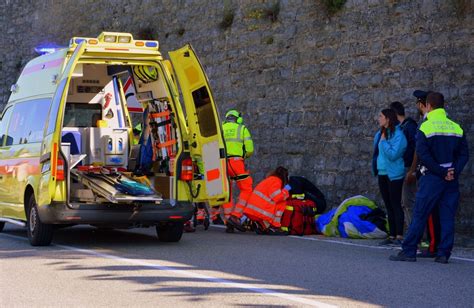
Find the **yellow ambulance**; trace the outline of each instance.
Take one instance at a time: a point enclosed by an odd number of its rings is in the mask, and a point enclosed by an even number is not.
[[[192,217],[194,202],[206,202],[213,207],[229,200],[229,184],[226,174],[226,153],[219,115],[204,71],[193,49],[189,44],[168,54],[169,60],[162,58],[158,41],[136,40],[128,33],[103,32],[97,38],[73,37],[68,47],[35,58],[26,65],[16,83],[12,86],[10,99],[3,111],[0,122],[0,232],[6,222],[26,226],[30,243],[35,246],[51,244],[55,227],[82,224],[111,228],[156,227],[158,240],[168,242],[179,242],[183,232],[183,223]],[[132,123],[132,110],[142,127],[139,145],[133,143],[136,121]]]

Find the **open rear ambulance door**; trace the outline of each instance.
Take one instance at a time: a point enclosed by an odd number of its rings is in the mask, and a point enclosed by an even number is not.
[[[227,202],[229,198],[229,184],[226,171],[226,162],[225,145],[223,137],[221,124],[216,106],[210,90],[208,79],[191,45],[188,44],[183,47],[169,53],[170,58],[179,84],[184,102],[190,136],[190,152],[193,159],[202,160],[203,173],[204,179],[193,179],[193,186],[196,188],[200,186],[200,190],[193,200],[195,202],[207,202],[211,205],[218,205]]]
[[[69,59],[60,77],[56,91],[53,98],[48,117],[45,134],[41,149],[41,157],[40,161],[41,167],[41,176],[38,195],[38,205],[50,204],[52,199],[60,201],[66,201],[67,196],[55,195],[67,191],[56,186],[60,180],[64,186],[67,166],[60,156],[61,144],[61,136],[62,116],[63,118],[67,94],[72,74],[79,59],[83,54],[85,50],[85,41],[78,45]],[[64,53],[63,58],[67,55]]]

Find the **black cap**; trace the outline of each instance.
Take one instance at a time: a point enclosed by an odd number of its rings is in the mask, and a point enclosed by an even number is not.
[[[428,92],[421,90],[416,90],[413,92],[413,96],[414,96],[420,100],[426,101],[427,95],[428,97],[429,92]]]

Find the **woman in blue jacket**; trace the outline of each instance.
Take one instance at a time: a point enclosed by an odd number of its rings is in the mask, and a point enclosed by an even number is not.
[[[407,140],[399,126],[395,112],[390,109],[383,109],[379,115],[378,120],[380,129],[376,134],[374,140],[373,171],[378,178],[379,188],[387,211],[389,226],[389,238],[380,243],[382,245],[391,245],[389,244],[401,245],[403,238],[404,214],[401,205],[402,189],[405,173],[403,155],[407,146]]]

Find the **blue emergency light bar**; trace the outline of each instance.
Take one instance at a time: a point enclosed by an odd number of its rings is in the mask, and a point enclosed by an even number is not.
[[[55,45],[57,44],[43,44],[34,48],[35,52],[39,54],[40,55],[50,54],[62,49],[66,47]]]

